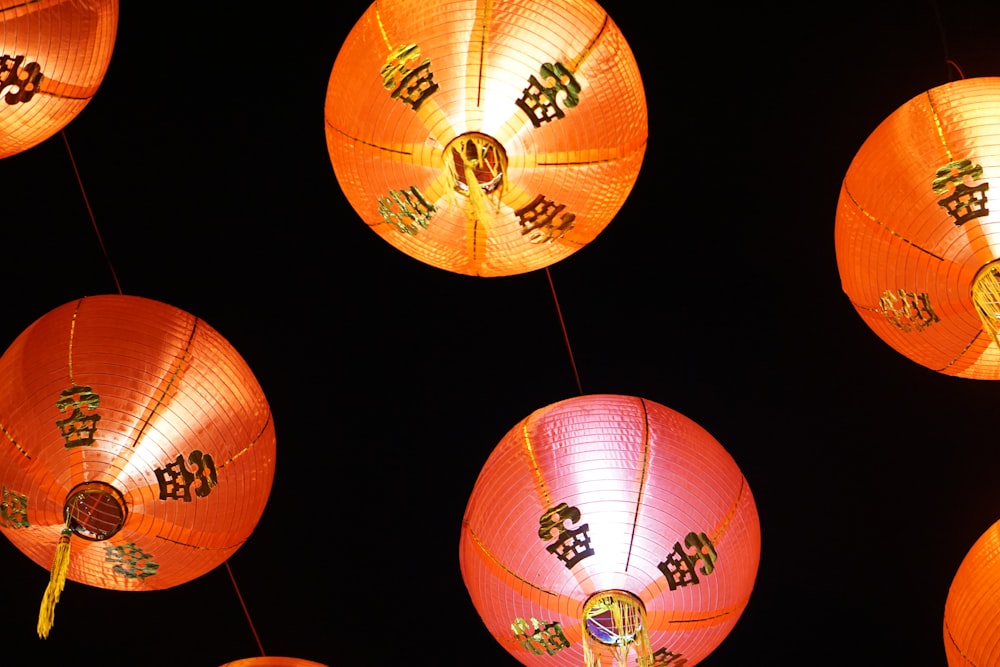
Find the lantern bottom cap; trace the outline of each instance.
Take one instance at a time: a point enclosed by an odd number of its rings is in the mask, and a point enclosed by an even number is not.
[[[611,645],[622,645],[631,644],[645,627],[645,607],[639,598],[628,591],[613,589],[598,592],[590,596],[584,604],[583,614],[586,628],[590,636],[602,644]]]
[[[67,528],[80,537],[94,541],[106,540],[117,534],[123,525],[127,516],[127,510],[123,494],[110,484],[97,481],[89,481],[76,485],[67,495],[64,510]]]

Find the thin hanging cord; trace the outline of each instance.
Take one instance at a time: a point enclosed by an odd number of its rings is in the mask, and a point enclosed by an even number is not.
[[[952,68],[957,71],[960,79],[964,79],[965,76],[962,70],[955,60],[951,58],[946,32],[938,3],[932,0],[931,4],[933,9],[942,44],[943,53],[945,62],[948,67],[947,76],[948,83],[954,80],[952,76]]]
[[[116,288],[119,295],[122,295],[122,290],[116,273],[114,267],[111,262],[98,227],[93,211],[88,198],[74,157],[66,134],[64,129],[60,131],[80,190],[94,230],[103,255],[111,273]]]
[[[266,656],[263,646],[253,623],[230,566],[227,559],[225,565],[240,603],[245,615],[259,650],[262,657]]]
[[[72,166],[85,205],[93,228],[99,244],[110,271],[119,296],[123,294],[116,272],[108,254],[91,206],[65,131],[61,130],[60,132]],[[233,586],[258,647],[261,656],[266,656],[260,639],[229,564],[227,559],[225,564]]]
[[[583,391],[578,370],[576,365],[565,322],[560,307],[551,273],[548,267],[545,267],[545,271],[552,294],[555,307],[563,333],[564,339],[577,386],[580,395],[583,395]]]
[[[948,59],[947,62],[950,65],[958,72],[960,79],[964,79],[965,75],[957,63],[953,59]]]

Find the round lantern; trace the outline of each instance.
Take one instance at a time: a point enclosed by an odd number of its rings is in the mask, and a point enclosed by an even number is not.
[[[37,145],[62,129],[82,111],[96,92],[104,77],[111,58],[118,22],[118,0],[0,0],[2,63],[0,67],[0,158],[10,156]]]
[[[220,667],[328,667],[320,663],[298,658],[269,656],[258,657],[242,659],[226,663]]]
[[[474,486],[464,518],[460,540],[460,568],[473,603],[493,637],[524,665],[576,667],[602,665],[697,664],[719,645],[734,626],[748,602],[758,568],[760,549],[759,520],[750,487],[732,458],[710,434],[686,416],[646,399],[615,395],[590,395],[562,401],[536,411],[514,427],[489,456]]]
[[[886,343],[913,361],[944,374],[981,379],[1000,379],[1000,349],[996,343],[1000,324],[1000,203],[991,200],[1000,196],[1000,77],[963,80],[934,88],[910,100],[881,123],[858,151],[843,181],[837,210],[835,237],[837,260],[843,288],[860,316]]]
[[[618,27],[595,0],[498,0],[493,2],[384,0],[372,4],[350,32],[331,70],[325,105],[326,139],[334,171],[348,201],[371,228],[398,249],[426,263],[457,273],[481,276],[511,275],[546,267],[568,256],[594,239],[619,211],[637,179],[646,145],[647,114],[643,87],[634,57]]]
[[[976,542],[964,558],[953,580],[946,600],[943,631],[946,656],[949,667],[995,665],[1000,664],[1000,521],[990,527]]]
[[[91,586],[126,591],[165,589],[191,580],[222,564],[245,542],[258,522],[270,493],[275,463],[275,431],[267,400],[247,364],[219,333],[202,320],[172,306],[139,297],[111,295],[82,298],[52,310],[21,333],[0,358],[0,427],[4,435],[0,452],[0,529],[20,551],[53,573],[42,616],[50,616],[65,577]],[[49,631],[40,617],[39,633]]]

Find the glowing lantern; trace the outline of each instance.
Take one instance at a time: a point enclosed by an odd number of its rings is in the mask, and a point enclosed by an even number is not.
[[[838,264],[843,287],[860,316],[886,343],[915,362],[945,374],[977,379],[1000,379],[1000,349],[997,344],[1000,313],[1000,206],[990,201],[1000,184],[1000,77],[962,80],[934,88],[910,100],[883,121],[861,147],[844,178],[837,210],[835,238]]]
[[[0,0],[0,18],[2,22],[0,80],[0,158],[7,157],[37,145],[63,128],[81,112],[95,94],[104,77],[111,58],[118,22],[118,0]]]
[[[976,542],[962,561],[952,582],[946,601],[944,616],[944,639],[947,662],[950,667],[1000,664],[1000,521],[990,527]]]
[[[593,395],[561,401],[533,413],[510,431],[490,455],[477,480],[468,503],[460,539],[460,569],[474,605],[493,637],[524,665],[602,665],[697,664],[723,641],[748,603],[759,563],[760,533],[756,507],[749,485],[730,455],[709,433],[685,416],[651,401],[627,396]]]
[[[64,578],[107,589],[130,591],[164,589],[192,580],[221,564],[249,537],[262,513],[272,485],[275,454],[274,426],[265,396],[246,363],[221,335],[202,320],[169,305],[135,296],[87,296],[52,310],[23,331],[0,358],[0,427],[4,435],[0,452],[0,529],[28,558],[53,571],[39,623],[39,634],[46,636]]]
[[[483,276],[511,275],[545,267],[565,258],[593,240],[619,211],[638,176],[647,139],[647,114],[642,84],[634,57],[618,27],[594,0],[523,0],[423,2],[412,0],[382,0],[372,4],[350,32],[336,59],[328,84],[325,111],[327,144],[335,173],[348,201],[370,227],[393,246],[428,264],[463,274]]]
[[[326,667],[326,665],[308,660],[288,657],[263,656],[258,657],[242,659],[227,663],[220,667]]]

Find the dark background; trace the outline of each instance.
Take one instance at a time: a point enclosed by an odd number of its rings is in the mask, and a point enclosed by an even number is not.
[[[706,427],[732,454],[754,489],[764,545],[755,591],[740,622],[704,665],[943,665],[942,614],[950,580],[970,546],[1000,515],[994,384],[936,374],[900,356],[868,330],[841,292],[832,240],[839,184],[857,148],[882,119],[913,96],[960,76],[946,61],[954,58],[967,78],[1000,74],[1000,2],[883,2],[752,3],[737,9],[699,3],[605,1],[604,5],[629,40],[642,72],[649,109],[649,140],[641,175],[620,214],[592,244],[550,269],[584,392],[638,395],[676,409]],[[65,131],[109,257],[124,292],[165,301],[206,319],[243,354],[263,386],[275,415],[279,456],[273,493],[256,532],[228,562],[266,654],[298,656],[332,665],[515,664],[483,627],[462,583],[457,558],[460,520],[479,469],[504,433],[532,410],[579,393],[546,273],[486,279],[451,274],[408,258],[370,232],[344,200],[326,153],[322,118],[327,79],[342,40],[369,3],[348,0],[335,3],[124,3],[112,65],[97,96]],[[122,594],[68,582],[48,641],[36,638],[37,608],[49,574],[2,541],[5,664],[215,665],[261,653],[225,566],[168,591]],[[80,296],[117,291],[61,135],[3,162],[2,345],[47,311]]]

